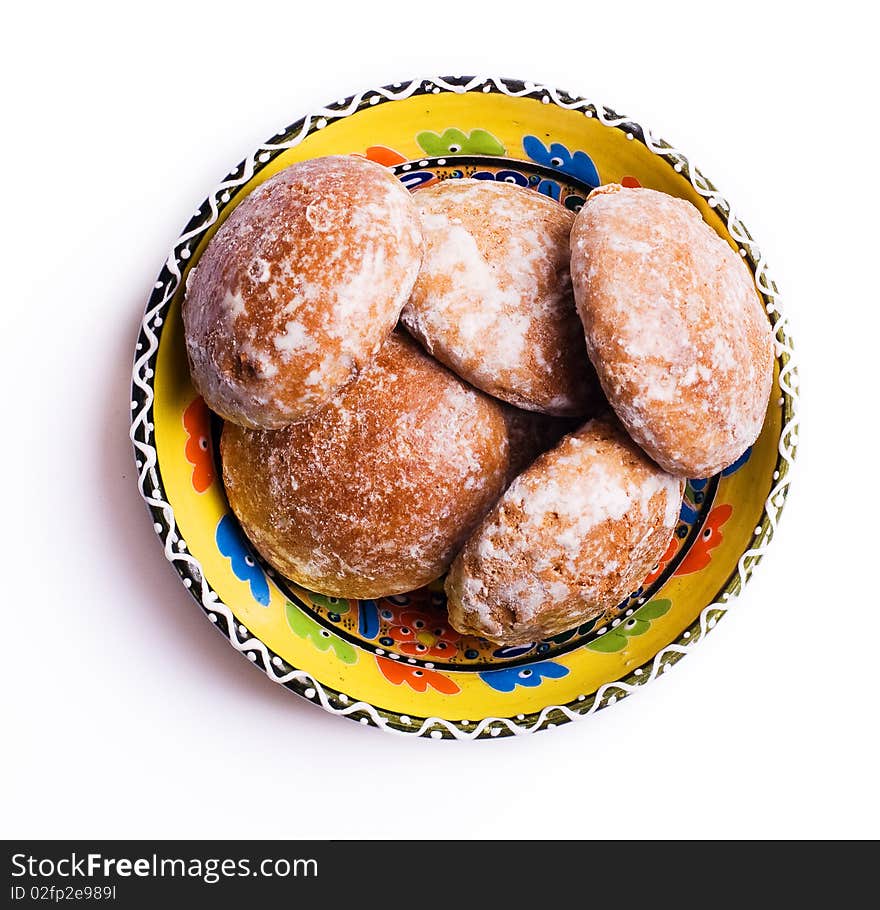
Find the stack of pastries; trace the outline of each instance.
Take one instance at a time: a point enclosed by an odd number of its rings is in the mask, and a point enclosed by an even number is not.
[[[508,183],[466,179],[443,181],[410,194],[387,169],[358,156],[334,156],[297,163],[271,177],[240,203],[217,232],[188,277],[182,315],[193,384],[224,423],[220,451],[228,501],[255,548],[281,574],[309,590],[336,597],[375,598],[407,592],[444,576],[451,625],[505,646],[529,642],[567,630],[614,607],[641,583],[666,549],[676,526],[686,477],[708,477],[736,461],[761,432],[772,380],[772,334],[748,268],[689,203],[652,190],[608,185],[594,191],[577,216],[546,196]]]

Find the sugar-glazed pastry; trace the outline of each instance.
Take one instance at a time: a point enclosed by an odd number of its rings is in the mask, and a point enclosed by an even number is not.
[[[243,426],[276,428],[298,420],[323,404],[370,361],[394,327],[416,277],[422,254],[422,235],[417,213],[409,192],[383,166],[355,156],[333,156],[296,163],[265,181],[240,203],[211,240],[188,278],[183,314],[187,350],[193,382],[209,406],[221,416]]]
[[[476,387],[519,407],[564,416],[584,416],[599,397],[596,378],[588,360],[572,294],[569,266],[569,236],[574,214],[546,196],[509,183],[475,179],[454,179],[417,191],[414,197],[420,212],[426,246],[423,264],[402,318],[405,326],[432,354]]]
[[[734,463],[757,438],[764,422],[772,380],[773,354],[771,329],[751,274],[739,255],[705,223],[692,203],[653,190],[609,185],[592,192],[573,225],[571,266],[575,295],[586,336],[587,348],[609,402],[632,437],[666,470],[687,477],[707,477]]]
[[[460,632],[478,635],[503,645],[521,644],[558,634],[615,607],[642,582],[668,546],[680,511],[684,482],[663,471],[636,446],[613,418],[595,419],[542,455],[515,480],[456,557],[445,582],[451,624]]]
[[[393,333],[372,363],[324,407],[301,421],[278,430],[250,430],[227,422],[221,440],[223,476],[230,505],[258,551],[283,575],[313,591],[339,597],[373,598],[410,591],[439,577],[505,487],[509,472],[508,430],[502,404],[467,385],[425,353],[406,334]]]

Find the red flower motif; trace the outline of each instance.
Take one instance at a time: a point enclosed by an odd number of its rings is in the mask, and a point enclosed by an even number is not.
[[[212,484],[215,476],[210,429],[210,414],[203,399],[199,396],[190,403],[183,414],[183,424],[188,436],[185,448],[185,456],[188,462],[193,465],[192,482],[194,489],[199,493],[205,492]]]
[[[409,656],[428,658],[449,659],[457,652],[456,642],[462,637],[451,628],[445,618],[437,614],[408,609],[401,612],[391,623],[387,635],[400,645],[399,650]]]
[[[652,584],[662,574],[669,562],[674,556],[678,548],[678,540],[677,536],[673,535],[668,546],[655,567],[643,582],[643,587]]]
[[[396,151],[384,146],[372,146],[367,148],[365,156],[368,160],[373,161],[387,167],[405,163],[408,159]]]
[[[719,546],[724,541],[720,528],[731,517],[733,510],[732,506],[728,504],[723,504],[713,508],[709,513],[704,526],[698,538],[675,571],[675,575],[689,574],[699,571],[708,566],[711,561],[711,551]]]
[[[376,662],[381,673],[388,681],[395,685],[400,685],[404,683],[416,692],[425,693],[429,687],[447,695],[453,695],[460,692],[460,688],[452,679],[437,671],[409,665],[380,656],[376,656]]]

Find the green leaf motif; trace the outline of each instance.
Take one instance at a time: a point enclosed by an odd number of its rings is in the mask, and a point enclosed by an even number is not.
[[[310,641],[319,651],[326,651],[332,648],[338,659],[347,664],[354,664],[357,660],[357,653],[353,646],[334,635],[288,600],[285,606],[286,619],[291,630],[299,637]]]
[[[633,637],[641,635],[648,631],[651,625],[650,621],[638,617],[634,615],[625,621],[621,623],[619,627],[615,630],[628,637]]]
[[[652,620],[660,618],[668,612],[672,605],[672,601],[666,598],[650,601],[633,614],[634,617],[645,620]]]
[[[504,155],[505,149],[502,143],[486,130],[478,129],[472,130],[468,135],[458,128],[448,128],[441,134],[429,131],[424,131],[417,134],[416,140],[420,147],[430,156],[437,157],[448,155],[490,155],[499,156]]]
[[[610,653],[622,650],[626,644],[626,636],[615,630],[603,635],[585,646],[590,650],[603,653]]]
[[[642,635],[650,629],[652,620],[656,620],[666,614],[672,606],[671,600],[663,598],[649,602],[636,611],[626,620],[585,646],[587,649],[601,653],[613,653],[625,649],[628,638]]]
[[[332,597],[312,592],[308,592],[308,596],[312,603],[329,611],[341,615],[343,615],[349,612],[350,606],[348,599]]]

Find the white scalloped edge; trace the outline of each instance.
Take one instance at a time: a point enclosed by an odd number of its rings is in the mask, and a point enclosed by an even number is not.
[[[547,86],[496,77],[471,77],[461,84],[436,76],[369,90],[305,116],[297,133],[281,142],[266,142],[254,151],[208,196],[208,217],[179,237],[164,264],[171,279],[155,286],[165,288],[160,301],[145,312],[140,329],[148,348],[138,343],[131,382],[144,396],[140,407],[132,400],[134,414],[129,433],[135,452],[139,490],[147,505],[165,520],[154,524],[168,558],[214,624],[224,617],[231,645],[261,668],[271,680],[289,688],[335,715],[350,717],[395,734],[464,740],[503,735],[521,735],[556,726],[551,717],[561,722],[578,720],[618,701],[666,671],[701,640],[733,604],[772,540],[790,484],[798,431],[796,359],[776,289],[769,275],[764,255],[728,203],[686,155],[656,137],[647,128],[588,99],[573,97]],[[581,110],[607,127],[623,129],[644,143],[651,152],[668,160],[725,220],[732,238],[754,264],[755,281],[768,302],[767,311],[774,323],[776,358],[785,358],[778,380],[790,406],[780,434],[778,466],[754,545],[739,558],[736,574],[720,599],[704,608],[695,624],[627,678],[604,684],[591,696],[583,695],[569,705],[552,705],[527,718],[487,717],[474,724],[435,717],[413,719],[395,714],[394,725],[372,705],[329,690],[307,672],[291,667],[248,632],[211,588],[197,559],[185,551],[185,543],[177,532],[173,509],[162,495],[157,469],[157,450],[151,442],[153,427],[149,420],[153,402],[151,359],[159,347],[155,331],[180,283],[182,263],[190,254],[189,244],[217,221],[221,204],[229,201],[229,191],[248,183],[259,166],[279,151],[296,146],[315,129],[322,129],[330,120],[352,115],[364,104],[408,98],[420,89],[434,93],[496,91],[512,97],[534,96],[568,110]]]

